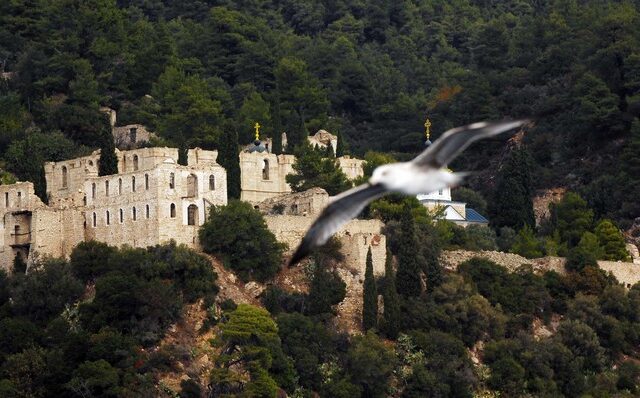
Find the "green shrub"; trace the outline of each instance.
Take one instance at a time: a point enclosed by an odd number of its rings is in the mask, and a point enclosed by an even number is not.
[[[231,200],[227,206],[212,206],[209,219],[202,226],[199,233],[200,241],[205,252],[219,256],[226,267],[233,270],[244,281],[254,280],[265,281],[274,276],[280,268],[282,260],[282,254],[285,246],[277,241],[273,233],[269,231],[261,214],[247,203],[235,200]]]

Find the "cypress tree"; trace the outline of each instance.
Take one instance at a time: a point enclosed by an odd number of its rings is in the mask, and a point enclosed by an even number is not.
[[[337,135],[336,156],[337,157],[341,157],[345,155],[345,144],[344,139],[340,131],[338,131],[336,135]]]
[[[496,228],[500,228],[506,226],[518,230],[522,229],[526,225],[535,227],[535,217],[533,209],[532,196],[532,178],[531,174],[532,160],[530,155],[524,149],[516,149],[510,155],[506,163],[500,172],[499,178],[491,208],[491,224]]]
[[[395,276],[393,269],[393,257],[391,252],[387,248],[385,267],[385,285],[383,294],[384,304],[384,308],[382,328],[385,335],[389,338],[393,339],[397,338],[399,331],[400,306],[398,294],[396,290]]]
[[[238,133],[234,130],[228,129],[226,133],[223,134],[219,147],[218,163],[226,169],[227,175],[227,192],[229,199],[240,199],[240,174],[238,138]]]
[[[178,151],[178,159],[177,163],[180,165],[187,166],[188,164],[188,147],[185,141],[184,140],[180,143]]]
[[[98,167],[99,169],[99,176],[113,175],[118,173],[118,160],[115,151],[115,144],[113,136],[110,130],[106,125],[106,118],[104,119],[105,125],[102,129],[102,137],[100,151],[101,149]]]
[[[371,247],[369,247],[367,252],[363,296],[362,324],[364,332],[372,328],[377,328],[378,300],[378,296],[376,284],[373,272],[372,256]]]
[[[416,236],[414,221],[410,205],[405,203],[401,220],[401,238],[398,250],[398,271],[396,277],[396,287],[398,293],[408,297],[413,296],[419,296],[421,292],[420,263],[419,264],[418,253],[419,245]]]

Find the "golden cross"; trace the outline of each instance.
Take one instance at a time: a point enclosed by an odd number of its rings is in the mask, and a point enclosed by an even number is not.
[[[430,131],[431,123],[429,119],[427,118],[424,124],[425,130],[425,134],[428,141],[430,137]]]
[[[255,139],[258,140],[259,140],[259,130],[261,126],[257,121],[254,126],[255,130]]]

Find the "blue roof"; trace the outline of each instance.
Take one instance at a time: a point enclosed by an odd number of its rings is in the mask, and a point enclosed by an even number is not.
[[[471,222],[483,223],[487,223],[490,221],[483,216],[475,210],[471,208],[466,208],[466,221]]]

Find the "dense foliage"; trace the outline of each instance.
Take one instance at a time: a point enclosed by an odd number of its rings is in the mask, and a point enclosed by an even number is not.
[[[182,305],[204,299],[205,305],[211,305],[217,292],[216,277],[208,260],[187,248],[170,244],[142,249],[117,249],[100,243],[86,242],[73,249],[71,261],[45,259],[30,266],[27,274],[17,272],[9,276],[0,271],[0,390],[5,397],[103,396],[108,397],[136,396],[155,397],[155,376],[151,373],[167,363],[165,351],[146,351],[145,347],[155,344],[164,336],[168,326],[182,318]],[[85,289],[85,282],[89,282],[90,289]]]
[[[262,138],[274,138],[274,153],[298,151],[300,176],[290,181],[296,190],[321,185],[333,195],[349,186],[330,155],[306,147],[306,136],[322,127],[341,136],[336,154],[366,154],[366,176],[379,164],[405,159],[422,149],[424,117],[431,117],[435,138],[447,128],[483,119],[530,116],[536,121],[503,160],[495,184],[486,184],[500,146],[490,140],[473,146],[452,165],[453,169],[487,170],[471,180],[472,189],[454,190],[454,197],[490,214],[495,230],[483,227],[459,228],[435,220],[415,198],[387,197],[372,204],[366,212],[385,221],[389,252],[384,279],[367,278],[368,291],[383,292],[380,337],[374,329],[354,338],[339,332],[333,316],[347,289],[335,267],[341,260],[331,245],[316,252],[307,268],[309,291],[292,293],[269,285],[261,297],[267,310],[228,301],[212,305],[217,289],[209,261],[186,248],[168,245],[144,249],[117,249],[93,242],[80,244],[68,260],[45,259],[28,266],[18,258],[13,275],[0,272],[0,396],[58,397],[63,396],[147,397],[178,394],[161,390],[156,374],[172,368],[171,354],[155,346],[182,314],[183,304],[204,300],[214,332],[211,358],[215,366],[204,385],[193,377],[180,383],[182,396],[281,396],[362,397],[406,396],[471,397],[499,392],[503,396],[639,396],[640,286],[626,290],[597,267],[597,259],[622,260],[628,258],[618,226],[627,227],[640,209],[640,27],[637,1],[454,1],[324,0],[318,1],[14,0],[0,2],[0,175],[2,182],[33,180],[38,195],[45,197],[43,164],[102,148],[101,174],[113,173],[113,142],[107,137],[101,105],[117,110],[119,124],[142,123],[159,134],[160,142],[184,149],[195,146],[219,150],[219,162],[227,169],[229,197],[239,198],[238,148],[253,140],[253,124],[260,121]],[[243,280],[269,281],[280,268],[282,249],[252,206],[233,201],[227,206],[214,208],[200,235],[205,251],[218,255]],[[442,247],[509,250],[529,257],[567,255],[567,274],[537,274],[524,266],[511,273],[491,262],[475,259],[460,266],[460,274],[444,272],[437,259]],[[535,229],[530,197],[536,188],[567,186],[572,191],[551,208],[549,221]],[[283,149],[280,132],[288,132],[288,145]],[[473,363],[471,354],[482,353],[479,366]]]
[[[225,266],[233,270],[245,281],[252,280],[264,281],[273,276],[280,269],[284,245],[278,242],[273,234],[267,227],[262,215],[248,203],[237,200],[231,200],[227,206],[213,206],[207,220],[200,229],[199,238],[205,252],[217,255],[222,259]]]
[[[174,146],[226,146],[230,130],[238,133],[239,144],[251,143],[253,123],[260,121],[263,135],[274,138],[274,150],[280,153],[280,132],[288,132],[288,151],[305,141],[304,137],[322,127],[341,136],[339,152],[344,154],[343,141],[348,141],[353,152],[361,155],[369,149],[413,153],[421,149],[425,112],[433,122],[435,135],[451,127],[483,119],[527,116],[536,119],[536,126],[523,139],[533,158],[534,188],[569,184],[583,194],[598,215],[629,223],[637,213],[638,159],[640,92],[640,33],[637,1],[507,1],[499,2],[377,1],[364,3],[350,0],[237,2],[223,1],[106,1],[50,0],[36,2],[17,0],[0,5],[0,70],[7,73],[0,83],[0,155],[18,178],[37,180],[37,174],[22,175],[20,162],[9,161],[8,147],[28,139],[34,126],[47,136],[60,132],[79,147],[100,148],[99,108],[106,105],[118,111],[118,123],[143,123]],[[477,145],[459,159],[452,167],[478,169],[472,165],[495,151],[498,146],[489,142]],[[45,141],[28,163],[37,171],[45,160],[57,160],[49,154],[59,139]],[[492,187],[476,180],[475,186],[488,198]],[[617,161],[620,152],[625,166]]]

